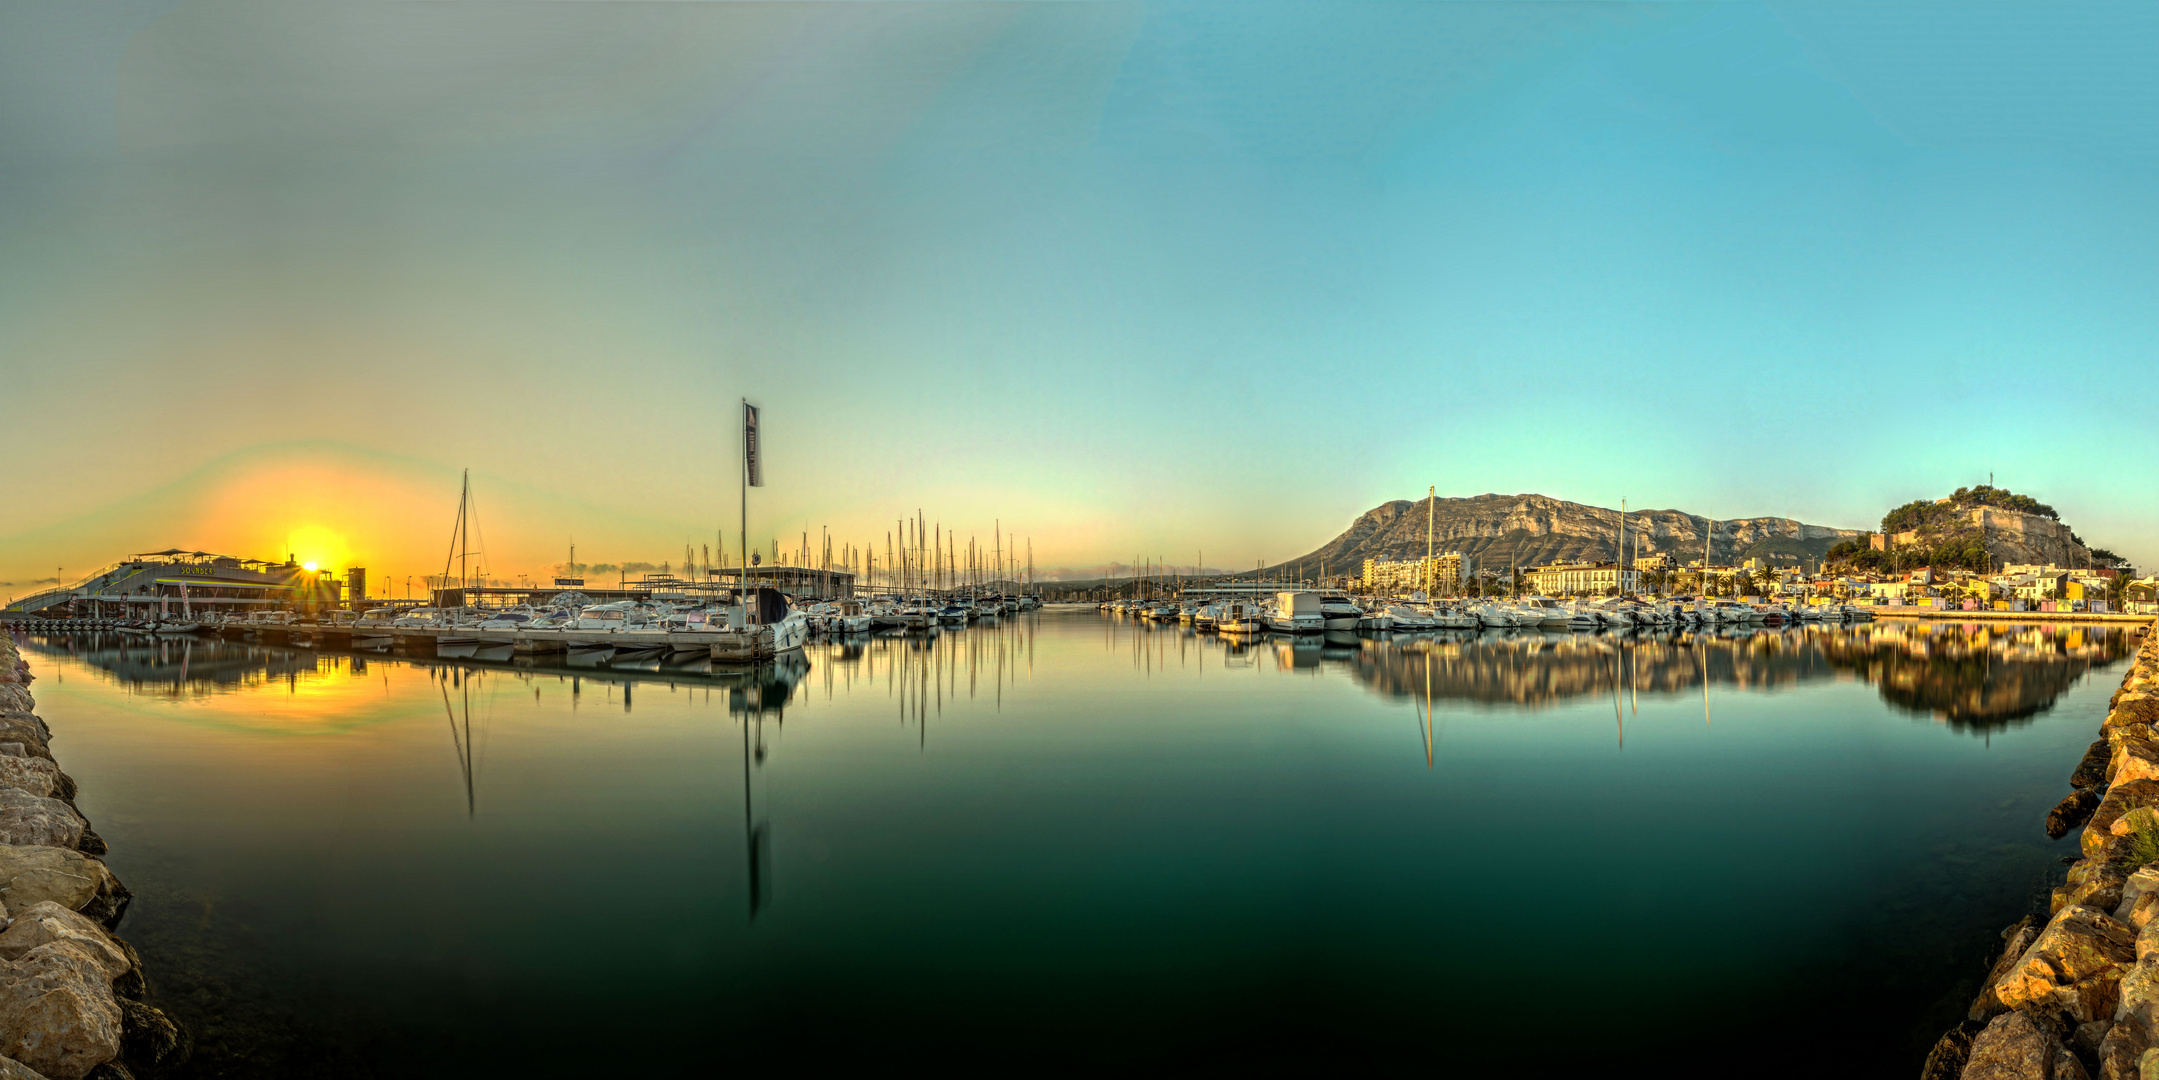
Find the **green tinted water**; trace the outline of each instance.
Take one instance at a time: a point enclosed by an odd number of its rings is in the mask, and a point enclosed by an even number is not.
[[[1906,1076],[1970,995],[1996,930],[2028,909],[2075,843],[2047,841],[2040,824],[2096,727],[2129,639],[2109,629],[1870,626],[1725,635],[1431,634],[1248,644],[1055,609],[992,627],[812,646],[800,660],[747,674],[630,661],[520,666],[505,655],[421,660],[209,641],[148,645],[90,636],[27,640],[54,746],[136,900],[123,930],[145,955],[161,1004],[196,1029],[202,1075],[546,1074],[833,1059],[971,1062],[1001,1069],[1178,1058],[1222,1068],[1295,1062],[1491,1063],[1530,1074],[1618,1064],[1738,1061],[1775,1073]]]

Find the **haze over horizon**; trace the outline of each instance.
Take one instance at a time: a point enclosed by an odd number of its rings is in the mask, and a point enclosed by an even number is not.
[[[2159,562],[2159,510],[2122,481],[2159,466],[2159,443],[2136,404],[2154,379],[2159,12],[2147,5],[1779,4],[121,4],[0,4],[0,395],[12,466],[0,548],[0,595],[167,545],[370,567],[380,581],[440,569],[464,467],[472,470],[495,575],[544,574],[575,540],[584,562],[678,561],[685,543],[736,542],[738,399],[762,406],[770,485],[750,494],[750,537],[873,543],[917,509],[961,538],[1031,537],[1037,566],[1086,568],[1143,555],[1233,568],[1309,552],[1382,501],[1491,492],[1869,529],[1889,507],[1994,479],[2055,506],[2083,537],[2147,570]]]

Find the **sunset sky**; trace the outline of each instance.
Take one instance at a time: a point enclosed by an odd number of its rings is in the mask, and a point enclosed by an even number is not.
[[[1987,479],[2051,502],[2088,541],[2159,565],[2159,432],[2150,405],[2159,355],[2159,6],[2044,4],[947,4],[519,3],[107,4],[0,4],[0,408],[7,449],[0,596],[167,545],[370,567],[380,582],[439,569],[467,467],[495,574],[548,574],[573,540],[585,562],[664,561],[737,528],[738,399],[764,408],[770,486],[750,495],[750,536],[873,542],[918,509],[964,537],[1016,529],[1043,567],[1089,567],[1142,555],[1236,567],[1308,552],[1384,499],[1503,492],[1869,528],[1892,505]]]

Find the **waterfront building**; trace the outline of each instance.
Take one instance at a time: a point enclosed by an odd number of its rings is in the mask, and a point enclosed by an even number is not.
[[[177,549],[137,554],[91,574],[71,586],[57,588],[12,602],[0,615],[142,619],[163,615],[175,617],[216,613],[231,616],[262,610],[304,610],[340,604],[342,588],[335,571],[299,565],[292,561],[274,562]]]
[[[1633,567],[1623,568],[1611,562],[1559,564],[1529,568],[1525,573],[1525,582],[1532,591],[1546,595],[1602,595],[1616,588],[1623,594],[1639,590],[1639,572]]]
[[[1376,595],[1404,594],[1420,590],[1430,595],[1460,595],[1465,577],[1465,564],[1474,574],[1474,562],[1458,551],[1429,557],[1406,560],[1365,560],[1359,584],[1366,593]]]

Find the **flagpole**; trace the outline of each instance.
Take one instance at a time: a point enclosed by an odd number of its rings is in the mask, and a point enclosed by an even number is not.
[[[741,399],[743,404],[742,457],[738,474],[740,485],[740,550],[743,564],[738,573],[738,594],[748,586],[748,550],[746,536],[746,494],[749,470],[749,445],[750,433],[748,425],[748,407],[746,397]]]

